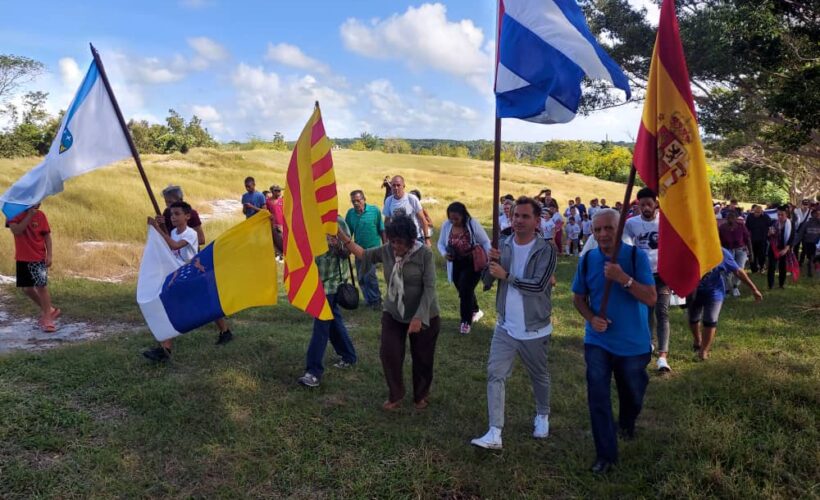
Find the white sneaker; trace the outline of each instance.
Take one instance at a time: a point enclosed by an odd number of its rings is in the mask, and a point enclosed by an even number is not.
[[[484,315],[484,312],[480,310],[479,310],[473,314],[472,319],[472,323],[475,323],[482,319]]]
[[[488,431],[484,436],[471,440],[471,444],[478,447],[488,449],[498,450],[502,449],[501,429],[494,427],[490,427]]]
[[[732,295],[735,297],[739,297],[741,294],[738,288],[733,288]]]
[[[471,331],[471,325],[467,323],[461,323],[460,326],[460,334],[465,335],[469,334]]]
[[[671,368],[668,363],[666,358],[658,358],[657,363],[657,370],[660,372],[670,372]]]
[[[548,415],[536,415],[534,419],[534,426],[533,437],[537,439],[542,439],[548,437],[549,431],[549,422]]]

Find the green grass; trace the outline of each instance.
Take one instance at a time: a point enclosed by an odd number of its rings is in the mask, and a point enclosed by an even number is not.
[[[559,264],[554,313],[556,326],[550,354],[552,381],[551,436],[543,442],[530,438],[534,402],[526,373],[518,363],[508,384],[504,452],[487,452],[469,447],[468,440],[486,431],[486,361],[494,315],[492,293],[478,295],[487,316],[469,337],[458,336],[456,291],[439,275],[438,289],[443,318],[430,408],[420,412],[407,407],[391,415],[379,409],[386,393],[378,357],[378,314],[367,310],[344,313],[361,362],[346,372],[329,367],[320,387],[312,391],[297,385],[311,329],[310,318],[286,305],[249,311],[230,319],[237,340],[217,349],[213,327],[205,327],[178,340],[172,364],[152,366],[138,354],[152,342],[145,329],[42,353],[19,353],[0,357],[0,498],[165,498],[316,497],[566,498],[636,497],[815,498],[820,495],[819,375],[818,286],[805,280],[769,294],[758,305],[746,294],[725,303],[712,360],[694,363],[682,310],[672,312],[671,377],[652,376],[635,441],[621,443],[621,466],[606,478],[594,477],[586,471],[595,456],[586,405],[581,318],[571,307],[569,286],[576,260],[566,259]],[[68,318],[139,320],[131,285],[114,285],[59,278],[52,283],[53,292]],[[33,312],[18,294],[14,294],[17,312]]]
[[[54,265],[51,271],[53,276],[75,276],[105,278],[122,277],[132,280],[140,258],[146,232],[145,219],[154,213],[133,161],[125,161],[67,181],[64,192],[45,200],[42,207],[50,221],[54,243]],[[354,189],[364,189],[370,203],[381,205],[383,199],[382,180],[385,175],[403,174],[409,189],[419,188],[427,201],[425,206],[439,228],[445,217],[445,209],[450,202],[458,200],[464,202],[473,215],[489,227],[492,213],[492,163],[479,160],[338,150],[333,152],[341,210],[343,214],[350,208],[348,193]],[[258,190],[263,190],[273,184],[283,185],[290,152],[263,150],[229,152],[207,149],[195,149],[185,155],[146,155],[143,159],[147,175],[162,207],[161,189],[169,184],[182,184],[188,201],[202,213],[210,213],[208,202],[223,199],[238,200],[244,191],[243,180],[248,175],[256,177]],[[564,206],[570,197],[581,196],[586,201],[594,196],[614,200],[623,198],[623,186],[613,182],[531,166],[505,164],[502,170],[501,193],[535,194],[546,186],[552,188],[554,197]],[[0,193],[41,159],[0,159]],[[243,218],[239,210],[230,217],[204,222],[206,237],[211,240]],[[13,240],[7,231],[0,241],[0,256],[13,255]],[[8,257],[0,260],[0,273],[11,276],[14,271],[14,262]],[[85,241],[101,241],[107,244],[87,251],[76,245]]]

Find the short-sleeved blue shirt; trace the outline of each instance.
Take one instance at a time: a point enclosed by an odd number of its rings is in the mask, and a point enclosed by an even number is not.
[[[733,273],[737,271],[739,267],[732,254],[726,248],[722,248],[723,258],[721,263],[706,274],[699,283],[696,294],[710,298],[714,301],[723,301],[725,297],[725,291],[722,276],[723,273]]]
[[[243,194],[241,198],[241,202],[243,206],[243,212],[247,219],[248,218],[256,214],[258,212],[244,207],[245,204],[248,203],[260,209],[266,208],[266,203],[265,197],[262,193],[258,191],[252,192],[247,192]]]
[[[634,298],[630,292],[617,283],[612,284],[606,315],[611,322],[605,332],[601,333],[594,330],[590,324],[586,323],[584,343],[598,346],[616,355],[623,356],[633,356],[648,353],[651,348],[651,337],[648,321],[648,306]],[[591,311],[599,311],[605,288],[604,265],[608,259],[598,247],[588,253],[580,260],[572,285],[572,291],[577,294],[589,296]],[[624,243],[619,250],[618,262],[622,269],[638,283],[654,286],[654,280],[647,255],[644,251]],[[633,267],[633,251],[635,255]]]

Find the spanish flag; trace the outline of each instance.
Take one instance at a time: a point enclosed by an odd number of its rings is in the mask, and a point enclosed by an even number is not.
[[[314,258],[328,251],[326,235],[337,235],[338,199],[331,152],[331,144],[325,133],[318,101],[313,113],[301,134],[293,151],[286,178],[287,186],[284,199],[284,214],[285,218],[283,236],[285,265],[284,270],[284,282],[291,304],[318,319],[329,320],[333,318]]]
[[[167,340],[221,318],[251,307],[277,304],[277,273],[268,211],[263,210],[252,217],[228,229],[185,264],[180,263],[166,243],[153,227],[148,226],[148,237],[140,267],[137,288],[137,301],[151,331],[158,341]]]
[[[662,279],[678,296],[685,296],[695,290],[701,277],[721,262],[722,256],[707,175],[707,166],[699,134],[698,125],[673,0],[663,0],[656,41],[651,62],[647,94],[633,160],[638,173],[646,185],[659,194],[660,216],[658,271]]]

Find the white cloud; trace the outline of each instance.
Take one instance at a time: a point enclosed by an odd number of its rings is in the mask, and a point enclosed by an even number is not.
[[[219,113],[213,106],[207,105],[192,105],[192,113],[204,121],[209,122],[213,122],[218,121],[222,118]]]
[[[319,81],[316,77],[309,75],[298,77],[280,77],[276,72],[267,72],[262,68],[241,63],[234,71],[231,80],[237,94],[236,108],[229,114],[224,114],[224,120],[230,124],[236,124],[235,129],[270,138],[276,131],[280,131],[288,138],[296,138],[301,131],[313,108],[315,101],[319,101],[322,108],[326,130],[331,137],[345,137],[358,135],[359,129],[351,108],[355,101],[355,97]]]
[[[414,70],[430,68],[458,77],[483,93],[491,91],[493,53],[489,49],[492,45],[486,44],[483,31],[470,20],[451,21],[447,19],[446,7],[440,3],[425,3],[418,7],[410,7],[402,15],[396,14],[385,20],[376,19],[368,23],[352,18],[345,21],[340,29],[341,37],[346,48],[363,56],[378,59],[393,59],[403,61]]]
[[[59,59],[58,63],[60,76],[63,85],[67,87],[79,87],[84,76],[77,63],[73,58],[69,57]]]
[[[471,137],[469,132],[480,126],[483,115],[475,109],[447,100],[441,100],[418,86],[412,87],[410,95],[404,96],[399,94],[389,80],[379,79],[371,82],[364,87],[363,92],[365,100],[369,105],[366,119],[369,131],[386,137],[431,138],[462,138]]]
[[[276,45],[269,43],[265,59],[303,70],[316,72],[322,74],[329,74],[329,67],[325,64],[317,60],[306,55],[299,47],[285,43],[280,43]]]
[[[227,59],[229,57],[229,53],[226,48],[215,41],[207,37],[194,37],[186,39],[188,44],[201,57],[209,61],[219,61]]]

